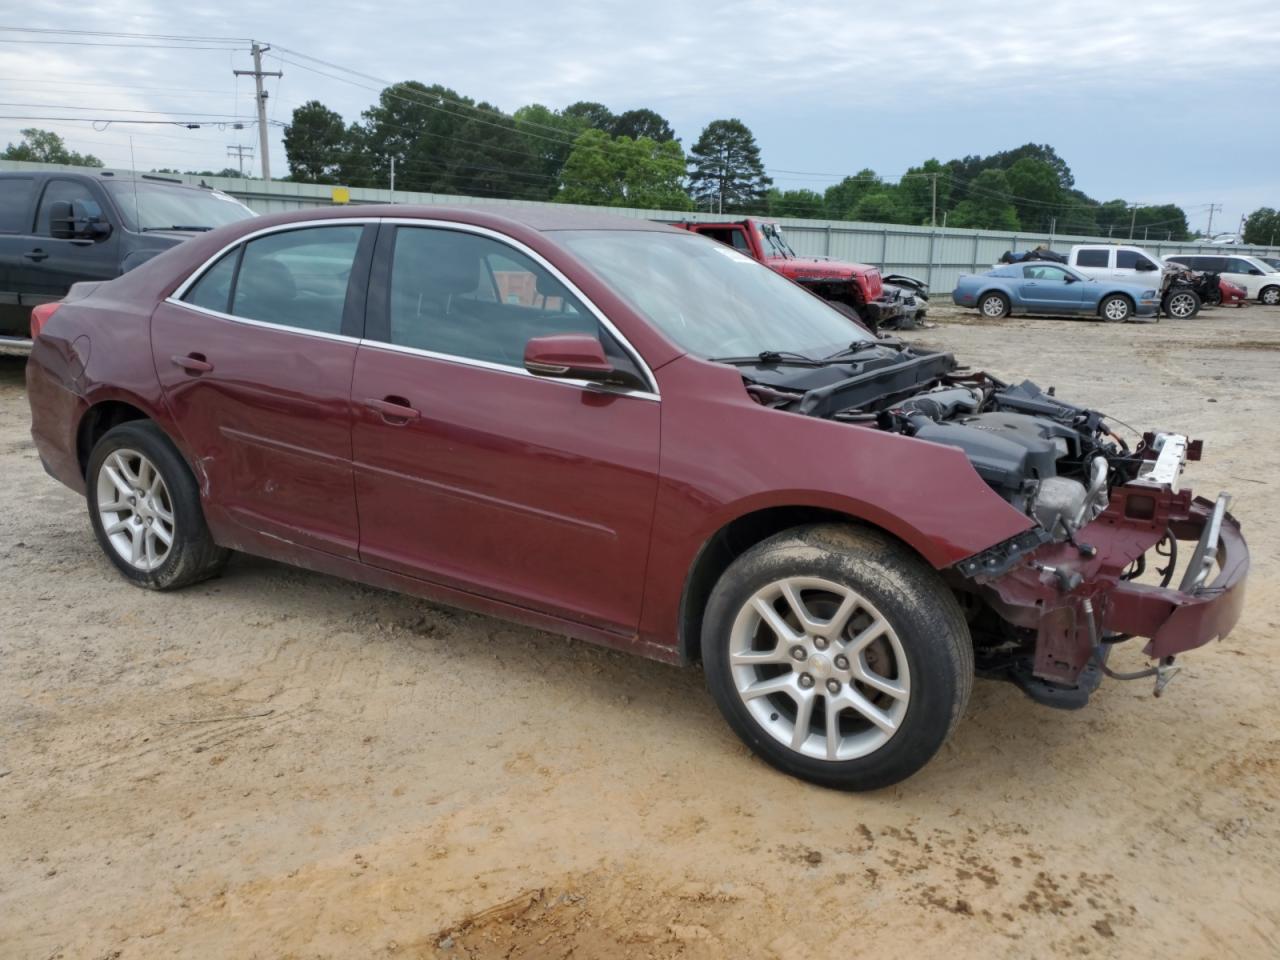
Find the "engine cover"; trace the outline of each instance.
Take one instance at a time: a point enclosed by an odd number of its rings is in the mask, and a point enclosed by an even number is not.
[[[1051,420],[1018,413],[993,412],[959,417],[953,420],[938,422],[921,417],[912,420],[916,438],[960,448],[965,452],[982,478],[1009,498],[1023,489],[1024,481],[1046,479],[1057,475],[1056,461],[1074,449],[1078,441],[1077,433],[1068,425]]]

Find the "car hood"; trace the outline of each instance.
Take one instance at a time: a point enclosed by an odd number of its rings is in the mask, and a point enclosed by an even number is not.
[[[855,273],[862,274],[873,272],[878,269],[873,266],[823,258],[797,258],[773,261],[771,266],[789,276],[821,277],[842,278]]]

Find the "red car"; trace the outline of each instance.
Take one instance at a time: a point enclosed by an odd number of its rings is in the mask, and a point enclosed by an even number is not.
[[[1224,501],[1193,499],[1177,480],[1200,446],[1172,433],[1153,434],[1130,450],[1103,416],[1024,383],[1014,386],[958,366],[951,355],[876,337],[814,295],[725,245],[675,228],[566,208],[485,208],[368,208],[300,212],[245,221],[196,237],[111,282],[77,285],[64,301],[35,308],[27,378],[36,446],[48,473],[86,496],[90,523],[107,557],[130,583],[153,589],[177,588],[217,573],[235,549],[480,611],[679,664],[701,660],[712,695],[734,729],[769,763],[819,783],[850,789],[879,788],[912,774],[938,750],[963,713],[975,674],[1012,679],[1041,703],[1080,707],[1099,682],[1114,642],[1145,635],[1158,687],[1169,678],[1173,656],[1228,633],[1240,613],[1249,554]],[[1139,581],[1149,549],[1191,542],[1180,583]]]
[[[1220,305],[1225,306],[1233,305],[1239,307],[1245,305],[1248,300],[1248,296],[1246,288],[1219,276]]]

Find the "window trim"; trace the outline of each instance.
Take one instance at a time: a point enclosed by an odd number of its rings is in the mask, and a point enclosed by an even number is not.
[[[369,216],[329,218],[272,225],[243,235],[224,245],[193,270],[165,299],[166,303],[218,318],[257,327],[348,343],[532,378],[539,381],[660,402],[660,392],[653,371],[638,351],[604,313],[573,281],[536,251],[512,237],[490,228],[461,222],[422,218]],[[360,337],[309,330],[218,312],[186,302],[182,298],[214,264],[234,248],[274,233],[320,226],[366,225],[370,224],[447,229],[484,236],[517,250],[545,269],[585,306],[637,365],[651,389],[641,390],[602,384],[595,381],[535,376],[522,366],[498,364],[466,357],[433,352],[372,339],[366,336],[369,310],[375,278],[384,270],[389,278],[390,265],[382,254],[383,238],[394,232],[378,230],[366,283],[365,326]]]

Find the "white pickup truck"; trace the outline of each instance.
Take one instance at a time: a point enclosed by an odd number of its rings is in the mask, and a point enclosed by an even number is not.
[[[1199,313],[1203,297],[1195,288],[1194,284],[1174,281],[1187,269],[1179,264],[1172,264],[1138,246],[1098,244],[1072,246],[1068,258],[1068,264],[1085,276],[1102,281],[1109,280],[1146,284],[1161,289],[1162,312],[1174,319],[1187,319]]]

